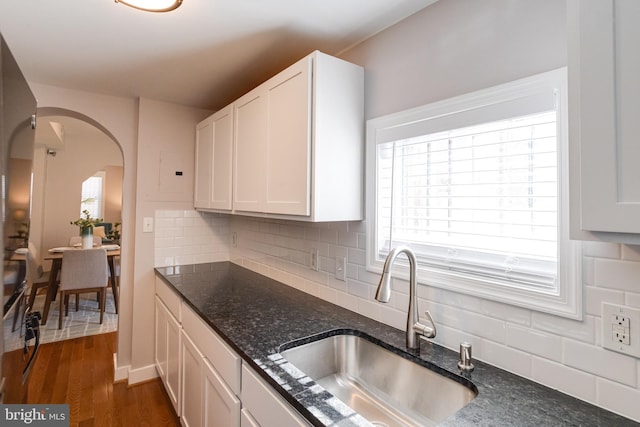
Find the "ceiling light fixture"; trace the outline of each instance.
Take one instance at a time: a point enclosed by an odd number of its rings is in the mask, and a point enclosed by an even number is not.
[[[154,12],[166,12],[171,11],[177,8],[182,4],[182,0],[115,0],[116,3],[120,3],[140,10]]]

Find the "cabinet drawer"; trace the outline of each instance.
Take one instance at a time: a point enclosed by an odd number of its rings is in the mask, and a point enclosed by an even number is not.
[[[240,379],[241,359],[192,309],[183,303],[182,316],[182,326],[184,330],[192,339],[202,353],[211,363],[233,392],[238,395],[240,394]]]
[[[242,369],[242,397],[243,407],[247,409],[251,414],[254,420],[262,427],[270,427],[293,426],[307,427],[311,425],[274,391],[247,366],[243,364]]]
[[[155,285],[155,291],[158,296],[162,301],[168,309],[171,314],[181,323],[181,297],[165,283],[161,279],[156,276]]]

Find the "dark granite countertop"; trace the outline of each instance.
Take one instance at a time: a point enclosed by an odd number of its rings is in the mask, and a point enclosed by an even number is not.
[[[213,263],[157,268],[155,273],[179,293],[190,306],[264,379],[314,425],[367,426],[371,424],[312,381],[303,384],[282,368],[283,362],[278,352],[282,344],[320,334],[329,335],[341,332],[367,336],[398,353],[410,358],[404,345],[406,333],[322,300],[232,263]],[[446,426],[612,426],[640,425],[628,419],[513,374],[476,360],[474,372],[461,374],[457,366],[458,354],[439,345],[422,340],[419,356],[422,364],[433,364],[443,369],[447,376],[469,379],[479,392],[473,401],[440,424]]]

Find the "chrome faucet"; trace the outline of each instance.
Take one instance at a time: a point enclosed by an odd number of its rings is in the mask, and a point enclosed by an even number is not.
[[[382,276],[376,292],[375,299],[380,302],[387,303],[389,302],[391,291],[391,276],[390,272],[392,264],[400,253],[405,253],[409,260],[410,272],[409,284],[410,288],[409,293],[409,304],[407,317],[406,336],[406,346],[410,349],[419,349],[420,344],[419,339],[419,334],[429,338],[434,338],[436,335],[436,328],[429,312],[424,312],[428,319],[429,325],[420,323],[418,314],[416,290],[416,273],[417,263],[415,255],[409,247],[405,246],[398,246],[390,251],[385,261]]]

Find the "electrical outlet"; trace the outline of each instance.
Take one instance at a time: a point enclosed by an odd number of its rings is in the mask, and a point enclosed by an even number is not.
[[[310,267],[312,270],[319,271],[319,250],[315,249],[316,248],[311,248],[310,251]]]
[[[617,324],[622,327],[625,328],[629,328],[630,324],[630,318],[623,315],[615,314],[616,315],[612,315],[612,322],[613,324]]]
[[[346,258],[344,257],[337,257],[336,260],[336,268],[335,277],[337,280],[346,281]]]
[[[640,358],[640,310],[631,307],[611,304],[607,303],[602,303],[602,346],[608,349]]]
[[[237,232],[232,232],[231,237],[231,244],[233,248],[236,248],[237,246]]]

